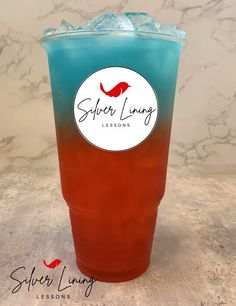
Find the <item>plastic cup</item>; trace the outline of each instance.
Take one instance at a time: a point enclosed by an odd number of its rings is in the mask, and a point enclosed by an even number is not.
[[[41,43],[47,52],[49,65],[55,120],[62,193],[69,208],[77,265],[82,273],[98,280],[116,282],[132,279],[144,273],[149,265],[158,207],[164,194],[165,186],[170,135],[179,58],[184,42],[167,35],[123,32],[100,31],[102,32],[82,32],[54,35],[42,38]],[[112,116],[112,110],[116,112]]]

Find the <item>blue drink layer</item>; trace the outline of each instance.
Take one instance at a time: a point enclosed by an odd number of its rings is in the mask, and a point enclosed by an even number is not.
[[[174,98],[179,56],[182,49],[182,45],[174,41],[130,35],[126,36],[116,35],[92,35],[88,36],[66,37],[56,38],[43,42],[44,47],[47,49],[49,62],[52,91],[54,103],[54,107],[56,119],[60,122],[73,122],[73,116],[72,112],[75,94],[83,81],[91,74],[103,68],[115,66],[119,66],[129,68],[141,74],[150,84],[156,92],[159,99],[160,115],[158,122],[160,123],[171,116]]]
[[[127,12],[122,14],[108,13],[96,17],[79,26],[73,26],[62,19],[61,26],[57,29],[48,29],[44,31],[44,35],[42,39],[42,43],[48,53],[51,81],[56,120],[72,122],[72,115],[70,111],[73,107],[72,106],[76,92],[82,83],[88,76],[101,69],[114,66],[126,67],[139,73],[148,81],[155,91],[160,101],[160,115],[159,122],[161,122],[166,118],[172,114],[172,106],[174,98],[179,56],[184,44],[185,32],[177,29],[175,25],[163,25],[146,13]]]

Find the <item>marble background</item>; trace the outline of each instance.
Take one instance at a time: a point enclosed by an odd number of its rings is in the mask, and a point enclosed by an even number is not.
[[[74,276],[76,269],[68,211],[61,195],[53,113],[46,53],[39,45],[39,38],[46,27],[57,27],[63,17],[75,25],[106,11],[146,11],[166,23],[175,23],[188,32],[188,42],[181,58],[176,96],[169,166],[166,193],[159,210],[158,231],[155,235],[150,269],[141,277],[131,282],[117,284],[99,283],[88,301],[83,298],[82,288],[73,291],[73,305],[89,305],[134,306],[142,305],[157,306],[197,306],[236,305],[236,240],[236,184],[235,175],[231,175],[236,169],[236,0],[85,0],[0,0],[0,233],[1,256],[0,261],[0,304],[4,306],[19,305],[59,305],[58,301],[35,300],[35,293],[42,293],[40,287],[29,293],[25,291],[18,295],[10,294],[13,284],[8,277],[11,270],[24,264],[28,269],[35,264],[43,269],[41,260],[45,257],[48,261],[60,257]],[[72,305],[68,302],[61,301],[60,305]],[[201,169],[201,174],[197,173],[196,169]]]
[[[86,0],[49,0],[22,0],[18,2],[14,0],[0,1],[0,170],[11,166],[15,167],[52,168],[57,168],[57,157],[54,125],[46,54],[39,44],[39,39],[43,29],[50,26],[57,27],[62,17],[74,24],[78,24],[98,14],[108,11],[122,12],[127,11],[146,11],[163,22],[175,23],[188,32],[188,44],[182,55],[177,86],[170,159],[170,165],[175,166],[191,165],[210,166],[220,165],[232,169],[232,165],[236,165],[236,36],[236,0],[163,0],[157,1],[147,0],[143,1],[121,0],[98,1]]]

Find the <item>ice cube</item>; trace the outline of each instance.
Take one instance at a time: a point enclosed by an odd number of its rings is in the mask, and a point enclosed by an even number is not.
[[[155,20],[154,22],[157,32],[159,32],[161,27],[161,23],[159,21]]]
[[[123,15],[117,15],[117,21],[116,19],[117,26],[117,30],[134,31],[134,26],[132,22],[131,22],[129,18]]]
[[[134,29],[132,22],[126,16],[122,15],[117,15],[113,13],[106,13],[106,14],[96,17],[81,26],[76,29],[81,30],[120,30],[133,31]]]
[[[148,32],[154,32],[154,33],[159,31],[160,24],[152,18],[149,14],[141,12],[128,12],[123,14],[127,17],[128,17],[134,26],[135,31]]]
[[[153,23],[154,20],[153,19],[149,14],[141,12],[128,12],[124,13],[124,16],[128,17],[130,21],[131,21],[134,26],[137,25],[151,23]]]
[[[173,34],[176,30],[175,28],[173,32],[173,28],[168,25],[161,25],[160,28],[160,33],[164,34],[169,35]]]
[[[178,29],[177,30],[175,25],[171,25],[172,24],[168,25],[161,25],[160,28],[160,33],[163,34],[169,35],[177,37],[181,39],[185,39],[186,37],[186,33],[183,31]]]
[[[176,29],[176,36],[181,39],[186,39],[186,32],[183,31],[178,29],[177,31]]]
[[[62,33],[70,31],[73,31],[74,29],[74,27],[68,22],[64,20],[62,20],[60,26],[55,32],[56,33]]]
[[[46,28],[43,32],[43,36],[45,36],[53,34],[56,30],[55,28]]]
[[[77,28],[79,30],[93,30],[97,29],[104,24],[108,22],[109,22],[110,19],[114,18],[115,14],[111,13],[107,13],[103,15],[100,15],[88,21]]]
[[[145,32],[149,32],[156,33],[158,32],[158,29],[157,29],[155,24],[153,23],[143,23],[139,24],[136,24],[135,27],[135,31]]]

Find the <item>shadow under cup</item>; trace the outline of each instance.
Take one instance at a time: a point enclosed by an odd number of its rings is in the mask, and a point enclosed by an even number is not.
[[[148,268],[159,203],[163,197],[165,185],[171,125],[179,58],[184,43],[163,35],[154,34],[136,35],[132,33],[113,32],[97,33],[81,33],[54,35],[42,38],[41,42],[48,55],[58,149],[62,194],[69,207],[77,264],[79,268],[84,274],[97,280],[117,282],[132,279],[142,274]],[[92,74],[107,67],[125,67],[138,73],[146,79],[155,92],[158,98],[158,118],[152,133],[141,143],[137,146],[128,150],[115,152],[100,149],[90,144],[79,132],[74,117],[74,103],[76,94],[82,83]]]

